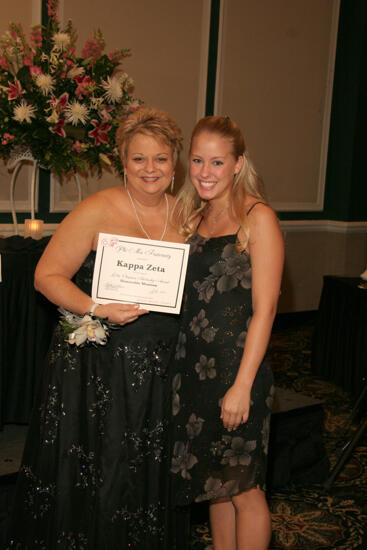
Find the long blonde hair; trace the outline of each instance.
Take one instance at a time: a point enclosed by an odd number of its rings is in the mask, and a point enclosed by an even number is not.
[[[230,198],[230,209],[233,216],[240,226],[245,237],[239,244],[240,250],[246,249],[249,238],[249,228],[244,204],[246,197],[250,195],[261,201],[266,203],[262,180],[255,168],[248,154],[242,132],[236,123],[228,117],[220,116],[208,116],[199,120],[193,130],[190,143],[190,154],[193,141],[201,132],[213,133],[229,140],[232,145],[232,153],[236,161],[241,155],[245,158],[240,170],[234,177]],[[207,202],[201,199],[195,188],[188,179],[181,189],[177,197],[176,209],[180,222],[181,232],[187,239],[195,232],[198,216],[206,206]]]

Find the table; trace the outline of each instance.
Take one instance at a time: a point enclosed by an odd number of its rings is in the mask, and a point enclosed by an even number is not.
[[[36,241],[30,238],[25,239],[19,236],[14,236],[4,239],[0,239],[0,249],[2,269],[2,282],[0,282],[0,428],[5,423],[28,423],[29,417],[36,389],[55,323],[57,322],[57,308],[53,305],[34,289],[33,282],[35,267],[50,237]]]
[[[314,374],[335,383],[355,397],[359,395],[367,378],[367,289],[357,288],[362,279],[357,278],[330,276],[324,276],[323,286],[317,319],[313,336],[312,355],[312,370]]]

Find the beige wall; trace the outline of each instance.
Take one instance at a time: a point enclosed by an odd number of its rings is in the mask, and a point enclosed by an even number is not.
[[[117,48],[131,48],[131,56],[124,61],[124,68],[135,81],[135,96],[141,99],[149,106],[156,106],[169,112],[178,122],[183,132],[186,145],[191,131],[198,115],[202,117],[204,94],[202,72],[206,72],[207,60],[206,54],[208,42],[209,4],[206,0],[162,0],[158,2],[150,0],[104,0],[102,10],[100,0],[60,0],[60,14],[65,22],[70,18],[78,30],[78,49],[81,50],[87,38],[91,37],[94,29],[100,28],[105,36],[107,51]],[[54,181],[53,186],[53,210],[65,211],[65,204],[71,206],[76,198],[75,185],[66,185],[62,188]],[[83,181],[83,190],[84,196],[104,187],[120,184],[113,175],[106,172],[101,180],[89,179]],[[183,181],[187,148],[182,155],[182,159],[176,171],[176,180],[178,185]]]
[[[278,211],[318,211],[323,209],[328,140],[339,9],[339,0],[221,0],[220,37],[215,105],[215,113],[228,115],[238,122],[243,131],[250,153],[263,177],[269,202]],[[328,274],[357,276],[367,267],[366,248],[367,224],[360,226],[352,234],[350,224],[330,225],[313,221],[292,225],[284,222],[286,253],[286,262],[279,309],[284,312],[317,309],[322,286],[322,276]]]
[[[221,53],[219,57],[216,108],[217,114],[228,114],[238,122],[244,133],[251,154],[264,179],[269,199],[277,210],[315,210],[322,209],[333,73],[338,17],[339,0],[223,0],[221,20]]]
[[[333,275],[357,277],[367,268],[367,223],[364,229],[356,226],[339,223],[335,223],[328,226],[321,223],[309,224],[300,222],[294,225],[284,222],[282,226],[285,242],[286,257],[282,287],[282,292],[279,302],[279,312],[314,310],[318,308],[324,275]]]
[[[0,12],[0,34],[2,35],[8,28],[9,21],[22,23],[26,35],[29,36],[30,25],[40,23],[41,12],[39,0],[18,0],[11,2],[2,2]],[[15,196],[16,206],[18,210],[30,210],[30,192],[31,170],[25,167],[21,171],[17,179],[15,190]],[[10,209],[9,203],[10,187],[10,181],[11,175],[2,161],[0,161],[0,211],[8,212]]]

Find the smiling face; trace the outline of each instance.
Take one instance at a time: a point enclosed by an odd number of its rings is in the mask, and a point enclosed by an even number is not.
[[[227,203],[229,199],[231,190],[235,176],[241,168],[243,163],[243,157],[241,156],[237,159],[234,157],[232,144],[230,140],[216,133],[203,131],[194,137],[191,147],[190,158],[190,174],[191,180],[201,198],[208,201],[213,200],[219,203]]]
[[[131,140],[128,148],[125,169],[128,187],[138,200],[143,200],[148,197],[156,197],[162,195],[170,184],[174,173],[173,151],[170,145],[149,135],[138,133]]]

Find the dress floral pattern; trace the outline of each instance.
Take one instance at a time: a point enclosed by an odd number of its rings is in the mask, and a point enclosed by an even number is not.
[[[274,390],[272,372],[265,359],[261,364],[252,387],[250,415],[247,422],[231,432],[225,430],[220,419],[220,408],[223,396],[233,383],[239,366],[252,313],[251,284],[251,262],[248,252],[239,253],[236,248],[236,234],[208,239],[196,234],[190,240],[190,255],[186,285],[185,307],[175,355],[175,367],[172,387],[173,391],[174,444],[171,464],[174,498],[177,504],[184,505],[193,502],[229,497],[254,487],[265,489],[265,481],[270,419]]]
[[[34,409],[22,464],[18,478],[14,510],[10,521],[8,548],[22,550],[58,549],[97,550],[171,550],[175,547],[175,515],[171,512],[167,474],[170,466],[170,446],[167,440],[171,406],[170,400],[172,383],[170,369],[177,339],[179,325],[177,316],[151,313],[132,323],[113,331],[106,346],[87,345],[81,349],[66,343],[60,327],[56,328],[46,364],[43,381]],[[76,275],[76,284],[90,294],[95,254],[91,252]]]

